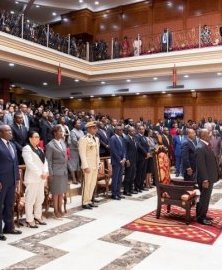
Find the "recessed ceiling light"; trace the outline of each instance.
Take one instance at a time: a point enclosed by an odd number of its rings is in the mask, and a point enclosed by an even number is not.
[[[14,67],[16,65],[13,63],[9,63],[10,68],[11,67]]]
[[[101,84],[103,84],[103,85],[107,83],[104,81],[102,81]]]
[[[14,83],[13,85],[12,83],[11,87],[15,87]]]
[[[55,16],[58,14],[55,12],[53,12],[52,15]]]
[[[129,79],[127,79],[126,82],[131,82],[131,80]]]
[[[31,21],[29,20],[25,21],[28,23]]]
[[[173,5],[173,4],[170,0],[168,3],[167,1],[167,6],[172,7]]]
[[[89,97],[93,98],[95,96],[92,95]]]
[[[11,15],[12,14],[16,13],[14,11],[10,11]]]
[[[15,1],[15,4],[19,4],[19,2],[17,1]]]
[[[220,76],[222,75],[222,73],[220,72],[218,72],[217,75]]]
[[[47,82],[43,82],[43,86],[47,86],[49,84]]]
[[[112,94],[113,97],[117,95],[113,94]]]
[[[137,91],[136,95],[140,95],[139,91],[138,93]]]
[[[189,78],[189,75],[184,75],[184,78]]]
[[[36,5],[36,8],[40,8],[40,6],[38,5]]]
[[[75,79],[75,82],[79,82],[79,80],[77,79]]]
[[[64,23],[65,22],[68,22],[68,18],[63,18]]]
[[[70,99],[73,99],[73,96],[71,96]]]
[[[194,92],[195,92],[195,89],[193,89],[189,91]]]
[[[79,0],[79,3],[83,3],[83,0]]]
[[[162,94],[165,94],[166,92],[167,91],[162,91]]]
[[[158,80],[158,78],[156,77],[154,77],[153,80]]]
[[[95,5],[99,5],[99,1],[95,1],[95,3],[94,1]]]

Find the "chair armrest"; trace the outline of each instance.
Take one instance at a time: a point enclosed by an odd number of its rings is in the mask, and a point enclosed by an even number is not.
[[[196,183],[195,181],[187,181],[175,179],[171,179],[171,181],[174,185],[179,186],[187,186],[185,187],[189,186],[193,186],[194,187]]]
[[[177,200],[181,200],[181,196],[185,194],[190,194],[189,191],[193,191],[194,189],[194,187],[192,186],[183,186],[169,185],[159,184],[159,188],[160,194],[167,193],[169,197],[169,198]]]

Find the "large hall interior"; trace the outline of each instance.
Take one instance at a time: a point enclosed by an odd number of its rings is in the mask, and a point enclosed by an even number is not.
[[[27,269],[48,270],[54,269],[105,270],[182,269],[204,269],[218,270],[222,264],[221,254],[222,240],[222,134],[222,0],[62,0],[0,0],[0,270]]]

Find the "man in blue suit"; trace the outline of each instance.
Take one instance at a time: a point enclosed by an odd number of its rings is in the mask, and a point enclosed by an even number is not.
[[[128,135],[126,135],[124,139],[125,143],[126,151],[126,165],[125,170],[124,189],[124,195],[128,196],[132,196],[132,194],[136,194],[138,192],[134,191],[133,190],[133,186],[136,175],[137,152],[137,144],[135,138],[135,134],[136,132],[134,127],[130,126],[127,131]]]
[[[196,181],[196,145],[197,147],[196,133],[194,129],[188,129],[187,134],[187,140],[183,143],[182,148],[182,163],[184,179],[186,181]]]
[[[185,139],[184,134],[183,136],[182,131],[183,130],[179,129],[177,131],[178,136],[177,134],[173,139],[174,150],[176,167],[176,177],[177,177],[181,174],[182,176],[182,153],[181,155],[182,144],[184,143]]]
[[[12,139],[12,133],[11,128],[7,125],[0,125],[0,161],[1,159],[0,166],[0,240],[4,241],[7,238],[2,234],[20,234],[20,231],[14,229],[13,211],[15,194],[16,183],[19,179],[19,175],[17,155],[15,146],[9,141]],[[2,221],[4,221],[4,228],[2,231]]]
[[[105,129],[104,123],[100,122],[98,124],[98,130],[96,135],[99,139],[100,145],[100,157],[105,157],[110,156],[109,142],[109,138]]]
[[[122,182],[123,168],[124,167],[126,160],[126,156],[125,147],[123,139],[123,130],[122,126],[119,125],[115,127],[115,134],[111,137],[110,142],[111,164],[112,162],[112,199],[116,200],[120,200],[120,199],[125,197],[121,195],[120,191]]]

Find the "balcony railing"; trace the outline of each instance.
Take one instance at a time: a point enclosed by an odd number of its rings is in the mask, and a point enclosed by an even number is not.
[[[172,51],[184,50],[188,49],[222,45],[222,41],[221,37],[222,33],[222,29],[221,25],[217,25],[203,26],[199,25],[187,30],[175,31],[171,32],[168,29],[164,38],[162,34],[150,35],[141,35],[138,33],[137,37],[128,36],[127,40],[119,41],[114,37],[110,40],[101,40],[90,43],[79,39],[78,40],[72,35],[63,36],[58,33],[55,33],[48,23],[44,25],[28,20],[22,13],[13,13],[6,11],[0,11],[0,31],[22,38],[59,51],[88,61],[97,61],[125,57],[129,57],[164,52],[169,53]],[[132,46],[141,42],[141,46]],[[165,46],[163,46],[163,41],[166,41]],[[139,42],[135,42],[136,38]],[[171,35],[170,40],[168,37]]]

